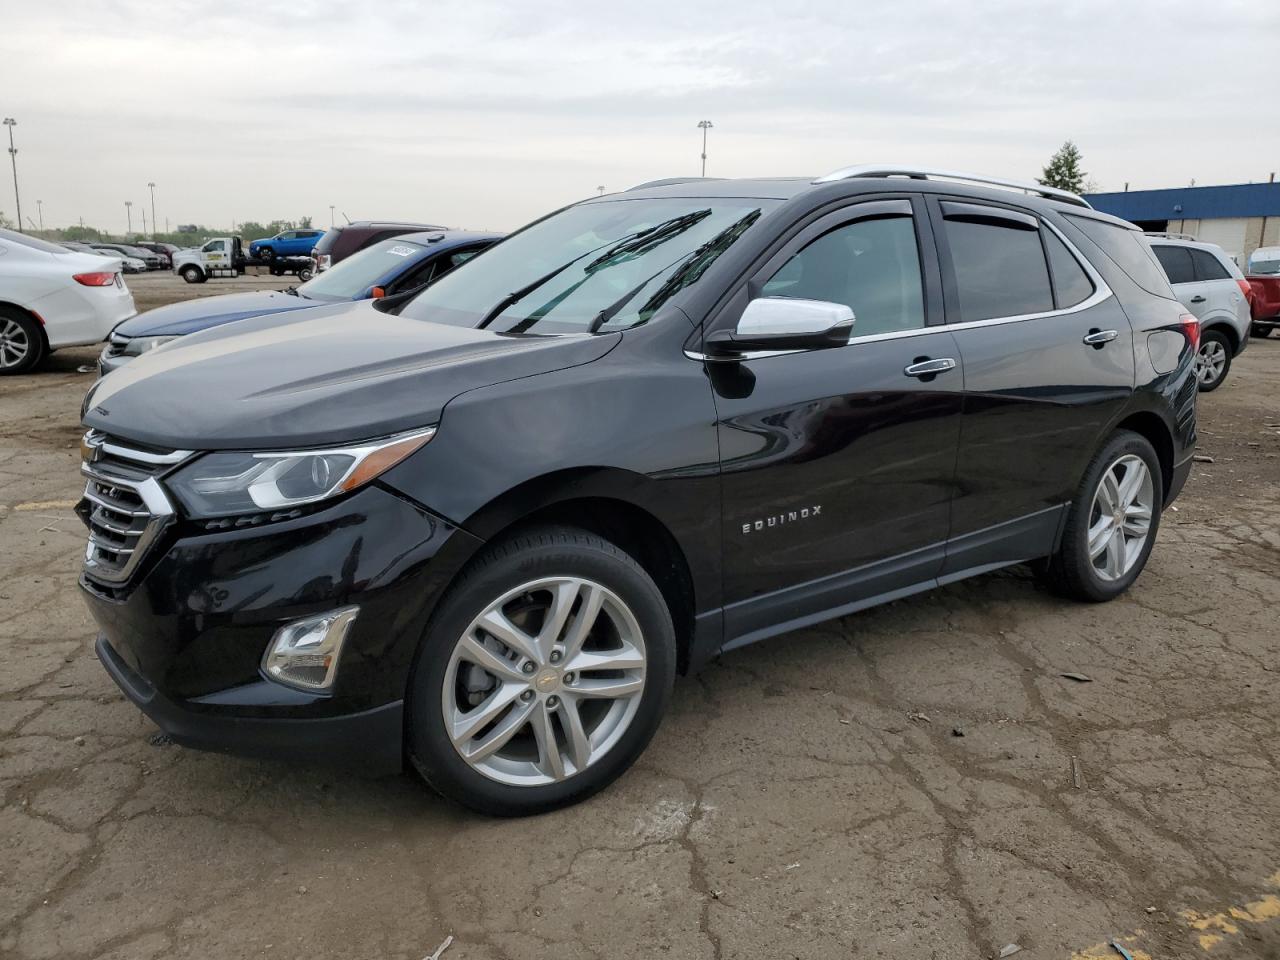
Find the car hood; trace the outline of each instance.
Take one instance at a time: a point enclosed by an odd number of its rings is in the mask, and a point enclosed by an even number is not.
[[[186,301],[165,306],[142,313],[115,328],[114,333],[128,337],[153,336],[183,336],[217,325],[250,317],[321,306],[322,302],[277,291],[259,291],[237,294],[229,294]]]
[[[185,337],[149,352],[100,379],[85,398],[84,424],[138,443],[174,449],[262,449],[317,446],[385,436],[438,422],[446,403],[467,390],[591,362],[604,356],[621,340],[622,334],[559,336],[512,335],[410,319],[383,313],[367,301],[316,308],[306,312],[260,316]]]

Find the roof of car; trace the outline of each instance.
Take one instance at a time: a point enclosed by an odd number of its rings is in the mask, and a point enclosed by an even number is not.
[[[945,177],[923,179],[888,176],[861,175],[822,181],[812,177],[772,177],[733,179],[689,177],[649,181],[622,192],[591,198],[583,202],[593,203],[646,198],[748,198],[789,200],[810,192],[825,191],[832,194],[853,194],[903,190],[961,195],[1000,202],[1015,201],[1022,205],[1096,219],[1135,230],[1131,223],[1079,203],[1068,202],[1003,186],[988,186]]]
[[[338,230],[345,230],[350,228],[375,229],[406,227],[415,227],[422,230],[446,230],[443,226],[413,221],[375,220],[358,220],[343,224],[339,224],[329,229]]]
[[[472,242],[501,239],[505,234],[473,231],[433,229],[404,234],[391,239],[412,242],[424,245],[450,247]]]

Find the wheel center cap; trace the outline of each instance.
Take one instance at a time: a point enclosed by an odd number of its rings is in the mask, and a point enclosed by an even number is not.
[[[553,691],[559,687],[560,683],[560,676],[559,672],[553,669],[544,669],[534,680],[534,686],[537,691],[541,693],[548,693]]]

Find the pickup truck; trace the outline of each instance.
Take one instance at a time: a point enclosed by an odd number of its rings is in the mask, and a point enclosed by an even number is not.
[[[310,256],[312,250],[326,231],[315,229],[296,229],[283,231],[272,237],[253,240],[249,245],[249,257],[269,262],[276,257]]]
[[[206,241],[201,247],[182,250],[173,255],[173,269],[188,283],[202,283],[211,278],[240,276],[244,274],[247,262],[240,237],[218,237]],[[303,281],[310,280],[313,271],[311,258],[307,257],[279,257],[271,260],[268,265],[272,275],[281,275],[286,272],[295,274]]]
[[[1251,307],[1251,335],[1257,337],[1268,337],[1274,329],[1280,327],[1280,274],[1269,275],[1250,275],[1246,277],[1251,289],[1250,303]]]

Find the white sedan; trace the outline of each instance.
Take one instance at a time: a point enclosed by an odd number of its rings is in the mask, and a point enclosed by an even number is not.
[[[50,352],[61,347],[91,344],[103,341],[117,324],[137,313],[132,295],[123,279],[119,258],[80,253],[10,230],[0,229],[0,376],[29,372]]]

